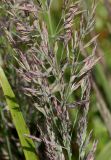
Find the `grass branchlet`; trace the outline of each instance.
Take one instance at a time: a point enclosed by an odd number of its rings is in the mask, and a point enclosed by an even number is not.
[[[5,27],[5,32],[16,54],[15,58],[16,58],[19,64],[17,71],[20,75],[22,83],[22,87],[25,94],[31,98],[34,107],[39,115],[37,118],[37,127],[40,133],[40,137],[36,137],[32,135],[26,135],[39,143],[43,143],[45,147],[44,151],[45,153],[45,159],[56,160],[72,160],[73,150],[72,152],[73,131],[76,135],[76,141],[79,152],[79,160],[84,160],[85,156],[87,160],[94,160],[94,154],[96,146],[96,141],[92,149],[88,154],[86,150],[91,134],[87,135],[87,116],[89,108],[91,84],[90,80],[91,70],[98,60],[95,58],[95,54],[96,48],[93,43],[97,37],[95,37],[87,42],[88,36],[92,29],[93,29],[94,21],[95,6],[92,7],[92,11],[84,11],[81,6],[82,2],[81,1],[75,2],[64,0],[64,6],[62,10],[62,18],[60,18],[59,30],[57,30],[57,33],[50,32],[50,28],[53,32],[53,22],[50,15],[47,12],[51,14],[51,4],[48,0],[48,8],[46,3],[39,3],[39,5],[32,1],[31,2],[27,1],[23,3],[19,3],[19,1],[11,3],[7,3],[9,10],[7,11],[10,17],[10,31]],[[77,131],[74,127],[70,117],[70,112],[74,112],[76,107],[78,111],[78,117],[79,118],[75,117],[75,122],[77,127]],[[92,54],[85,58],[82,56],[85,48],[86,50],[89,46],[93,46]],[[81,92],[79,97],[76,101],[76,92]],[[46,16],[44,16],[43,9],[45,9],[44,12],[46,12]],[[13,30],[14,28],[14,32],[10,32]],[[52,22],[50,24],[47,22]]]

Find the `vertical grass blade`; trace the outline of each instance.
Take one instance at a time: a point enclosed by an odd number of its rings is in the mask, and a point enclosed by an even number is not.
[[[38,156],[37,155],[35,150],[35,146],[32,140],[24,136],[24,134],[28,134],[29,135],[30,133],[28,128],[26,124],[21,111],[20,112],[20,108],[16,101],[15,96],[8,81],[2,68],[0,66],[0,83],[2,87],[4,94],[6,98],[7,103],[12,117],[13,122],[17,131],[23,150],[26,160],[39,160]]]

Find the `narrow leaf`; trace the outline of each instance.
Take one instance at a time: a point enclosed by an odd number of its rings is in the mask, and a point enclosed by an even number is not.
[[[2,87],[4,94],[6,98],[7,103],[9,108],[9,110],[11,114],[13,122],[17,131],[21,144],[23,151],[25,155],[26,160],[39,160],[39,159],[36,153],[34,144],[32,140],[24,136],[24,134],[26,134],[30,135],[29,129],[28,128],[25,122],[21,111],[20,112],[20,108],[16,101],[15,96],[8,81],[2,68],[0,66],[0,83]]]

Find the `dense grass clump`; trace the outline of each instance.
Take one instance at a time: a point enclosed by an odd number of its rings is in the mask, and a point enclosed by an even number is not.
[[[94,140],[92,147],[88,147],[92,133],[93,132],[87,133],[87,124],[88,126],[87,116],[89,109],[91,85],[91,71],[93,67],[99,59],[95,55],[97,45],[96,44],[97,35],[90,39],[89,40],[89,35],[93,28],[95,20],[94,16],[95,12],[95,4],[94,2],[88,11],[84,9],[82,0],[74,2],[69,0],[64,0],[62,6],[58,24],[54,26],[53,14],[51,8],[53,4],[53,1],[31,1],[5,1],[4,10],[6,10],[8,25],[3,28],[4,34],[8,43],[13,52],[13,56],[16,60],[14,68],[17,75],[19,87],[19,93],[25,97],[25,102],[29,112],[28,116],[33,118],[34,115],[34,122],[36,125],[35,129],[37,134],[31,134],[24,129],[24,126],[19,124],[20,123],[25,125],[24,119],[22,119],[22,112],[14,109],[12,105],[13,101],[7,94],[4,89],[5,84],[1,82],[13,120],[14,124],[19,136],[21,144],[25,154],[25,158],[32,160],[37,159],[33,150],[35,149],[40,159],[57,160],[70,160],[74,159],[85,160],[93,160],[97,142]],[[32,146],[32,153],[28,154],[28,145]],[[91,53],[88,57],[87,51],[91,45]],[[17,121],[19,112],[20,113],[19,122]],[[26,141],[25,148],[22,139]],[[1,70],[1,76],[4,76],[2,69]],[[32,141],[35,140],[36,148]],[[33,109],[35,114],[31,114]],[[7,87],[9,85],[6,80]],[[10,86],[7,90],[11,90]],[[0,79],[3,80],[3,77]]]

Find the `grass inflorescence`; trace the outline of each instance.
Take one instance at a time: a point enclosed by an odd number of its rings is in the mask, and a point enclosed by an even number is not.
[[[88,38],[89,33],[93,30],[94,22],[95,5],[93,4],[90,11],[82,9],[82,1],[78,1],[74,2],[70,0],[64,0],[59,24],[56,27],[56,34],[54,31],[54,26],[51,13],[51,7],[54,1],[23,1],[25,2],[17,1],[6,1],[7,9],[8,7],[7,13],[9,17],[9,28],[4,28],[5,34],[10,44],[14,51],[14,56],[19,65],[16,69],[17,74],[21,77],[22,86],[21,87],[24,92],[31,100],[37,114],[37,129],[40,133],[39,137],[32,135],[25,134],[25,136],[34,140],[39,144],[44,146],[44,150],[37,149],[40,159],[61,160],[71,160],[73,156],[77,156],[79,160],[94,160],[94,153],[96,149],[97,142],[94,141],[93,147],[87,152],[87,148],[92,134],[87,135],[87,116],[89,108],[91,85],[91,70],[98,60],[95,56],[96,48],[95,41],[97,36],[94,37],[86,42]],[[84,52],[91,44],[93,47],[92,54],[84,58]],[[73,153],[73,142],[77,147],[78,156]],[[70,113],[75,111],[77,112],[74,118],[74,122],[71,120]],[[78,98],[76,98],[76,92],[80,93]]]

